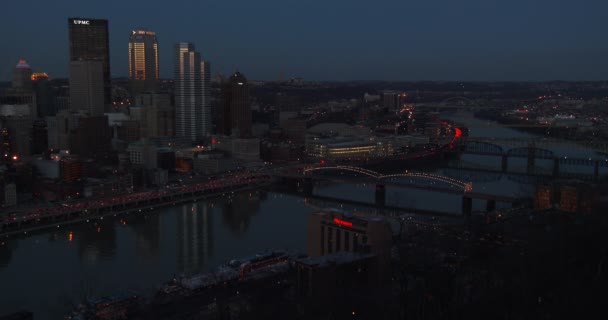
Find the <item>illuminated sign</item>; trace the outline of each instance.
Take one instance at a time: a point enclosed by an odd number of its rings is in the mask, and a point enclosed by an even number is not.
[[[90,25],[90,21],[88,20],[80,20],[74,19],[73,22],[73,24],[78,25]]]
[[[333,218],[333,222],[339,225],[347,227],[352,227],[353,225],[353,223],[349,221],[344,220],[337,218]]]
[[[155,34],[156,33],[152,31],[140,30],[132,30],[132,35],[149,35],[154,36]]]

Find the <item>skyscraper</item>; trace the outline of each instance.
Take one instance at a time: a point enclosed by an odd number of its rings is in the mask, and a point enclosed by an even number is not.
[[[154,32],[146,30],[132,30],[128,45],[129,73],[132,94],[144,92],[153,92],[157,90],[158,86],[159,71],[158,62],[158,45],[156,36]]]
[[[27,63],[25,59],[21,58],[18,63],[15,67],[13,72],[13,76],[12,87],[22,89],[31,89],[31,82],[32,70],[28,63]]]
[[[83,111],[92,116],[101,116],[104,112],[104,91],[103,66],[101,62],[93,61],[74,61],[70,63],[69,79],[70,85],[70,109],[73,111]]]
[[[102,63],[103,79],[103,105],[111,105],[111,94],[112,90],[110,68],[109,43],[108,21],[104,19],[68,18],[70,57],[70,62],[79,61],[96,61]]]
[[[246,77],[239,72],[236,72],[222,84],[222,108],[219,114],[218,133],[226,135],[230,135],[238,137],[246,137],[251,135],[251,126],[252,121],[249,100],[249,91]]]
[[[211,110],[209,98],[210,96],[210,68],[208,62],[202,62],[199,53],[195,51],[193,43],[182,42],[175,45],[174,64],[174,75],[176,118],[176,135],[188,137],[194,142],[200,140],[211,133]]]
[[[48,73],[41,72],[37,72],[32,74],[31,78],[32,80],[32,87],[34,91],[36,96],[37,107],[38,117],[54,116],[56,113],[56,109],[54,104],[55,94],[55,90],[50,86]]]

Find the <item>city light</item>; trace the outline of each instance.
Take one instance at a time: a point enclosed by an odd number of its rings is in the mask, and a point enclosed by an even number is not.
[[[461,137],[462,136],[462,132],[460,128],[454,128],[454,137],[457,138]]]
[[[333,218],[333,222],[339,225],[347,227],[352,227],[353,225],[353,223],[349,221],[344,220],[337,218]]]

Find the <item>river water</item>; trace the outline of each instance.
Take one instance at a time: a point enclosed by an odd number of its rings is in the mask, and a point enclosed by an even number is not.
[[[145,293],[153,290],[176,274],[192,274],[210,270],[232,258],[242,258],[269,249],[289,249],[305,252],[307,217],[317,209],[301,197],[284,195],[270,192],[257,191],[238,194],[230,198],[215,199],[153,210],[142,216],[110,219],[76,225],[68,225],[18,238],[0,239],[0,315],[21,310],[33,311],[36,319],[60,319],[70,311],[75,304],[87,297],[98,297],[127,291]],[[387,191],[387,205],[424,208],[448,213],[459,214],[462,198],[455,194],[446,194],[410,188],[388,186]],[[500,195],[531,195],[534,186],[513,181],[506,177],[500,176],[474,183],[475,190]],[[374,185],[330,185],[316,188],[315,193],[362,201],[374,202]],[[487,122],[473,118],[470,114],[452,114],[447,117],[471,125],[470,137],[525,137],[530,135],[507,128],[493,127],[476,128],[476,126]],[[498,160],[481,157],[463,156],[461,161],[493,165]],[[474,210],[483,210],[484,202],[474,202]],[[576,151],[585,156],[592,152]],[[442,168],[437,173],[445,173]]]

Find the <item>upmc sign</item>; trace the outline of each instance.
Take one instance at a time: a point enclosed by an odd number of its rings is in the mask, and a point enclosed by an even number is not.
[[[78,25],[90,25],[90,21],[88,20],[75,20],[77,19],[73,20],[73,24]]]

